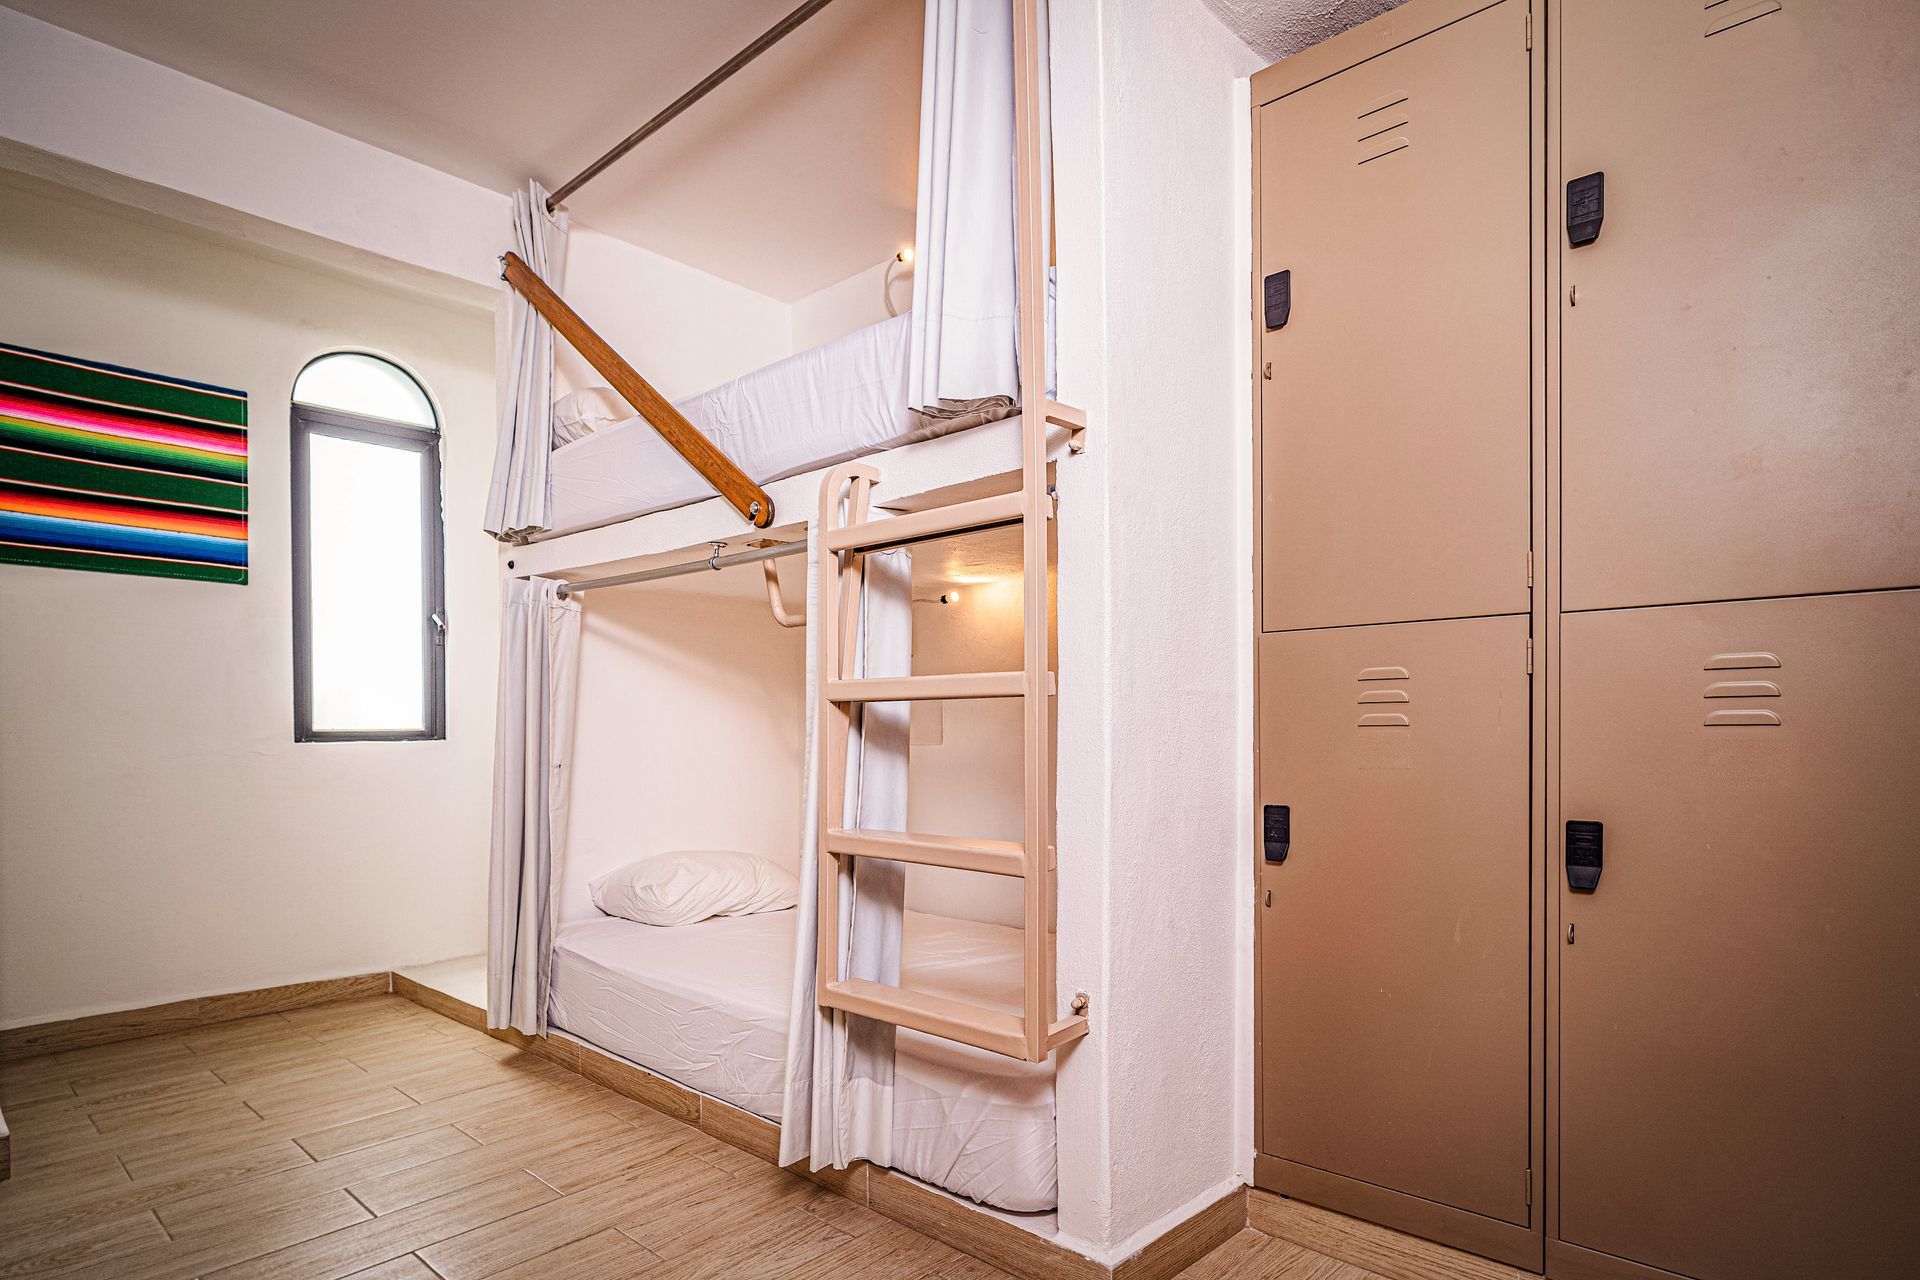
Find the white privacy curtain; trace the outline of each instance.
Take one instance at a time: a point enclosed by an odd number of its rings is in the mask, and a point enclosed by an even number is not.
[[[818,777],[818,644],[808,644],[808,718],[795,960],[780,1150],[782,1166],[808,1157],[810,1169],[843,1168],[859,1158],[890,1166],[892,1158],[894,1026],[818,1007],[815,988],[818,952]],[[902,864],[859,858],[841,862],[839,881],[839,975],[899,985],[906,868]],[[907,814],[910,703],[859,704],[848,741],[847,785],[843,826],[904,831]],[[867,554],[853,659],[856,677],[911,674],[911,558],[905,549]],[[818,616],[818,555],[810,554],[807,610],[810,637],[835,621]],[[818,552],[817,529],[809,528],[811,550]]]
[[[909,407],[938,415],[943,403],[1017,394],[1017,322],[1014,209],[1014,116],[1011,0],[926,0],[909,393]]]
[[[493,796],[489,905],[488,1028],[511,1027],[531,1036],[545,1033],[551,949],[555,915],[553,880],[565,852],[581,615],[577,602],[560,597],[556,580],[507,579],[503,603]]]
[[[508,347],[494,467],[486,505],[484,528],[499,539],[546,527],[548,511],[548,477],[553,393],[554,337],[550,324],[515,290],[508,287]],[[530,182],[526,190],[513,193],[513,248],[534,272],[556,290],[564,277],[568,235],[568,215],[546,213],[547,192],[538,182]]]

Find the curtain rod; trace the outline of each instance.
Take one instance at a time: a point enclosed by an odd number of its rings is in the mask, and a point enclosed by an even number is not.
[[[718,554],[724,543],[714,543],[714,554],[705,560],[698,560],[560,585],[558,594],[563,598],[591,589],[671,578],[705,570],[715,571],[733,566],[771,560],[805,552],[807,548],[806,540],[776,543],[725,556]]]
[[[807,0],[725,63],[550,195],[545,203],[550,214],[572,194],[783,38],[824,7],[831,0]]]

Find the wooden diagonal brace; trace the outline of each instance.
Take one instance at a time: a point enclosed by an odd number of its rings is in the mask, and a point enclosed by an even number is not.
[[[518,255],[510,252],[503,256],[503,276],[660,436],[755,528],[767,528],[774,522],[774,504],[768,495],[589,327]]]

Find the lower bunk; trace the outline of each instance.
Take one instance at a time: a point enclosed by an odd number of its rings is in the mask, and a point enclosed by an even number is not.
[[[775,1122],[781,1118],[794,947],[794,911],[788,910],[663,927],[612,917],[562,924],[555,939],[549,1012],[551,1027],[690,1088]],[[1057,1205],[1054,1065],[1027,1063],[902,1029],[896,1040],[892,1168],[975,1201],[1020,1214],[1052,1211]],[[931,993],[1012,1010],[1019,1006],[1021,967],[1018,929],[909,911],[903,921],[903,976],[907,985]]]

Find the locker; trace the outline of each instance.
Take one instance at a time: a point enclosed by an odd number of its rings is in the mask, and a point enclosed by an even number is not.
[[[1261,447],[1262,626],[1264,631],[1524,612],[1528,607],[1530,420],[1530,73],[1524,0],[1501,0],[1280,97],[1257,109],[1258,213],[1262,316]]]
[[[1920,585],[1920,390],[1912,315],[1920,280],[1920,120],[1912,90],[1920,80],[1920,5],[1910,0],[1714,0],[1564,0],[1553,10],[1562,45],[1560,181],[1604,173],[1603,219],[1595,241],[1573,248],[1564,224],[1547,229],[1562,263],[1564,607],[1572,610]]]
[[[1561,818],[1603,823],[1600,881],[1590,894],[1558,885],[1557,1092],[1557,1237],[1573,1246],[1701,1280],[1774,1280],[1912,1275],[1917,1264],[1913,1198],[1920,1185],[1920,951],[1914,944],[1915,795],[1920,795],[1920,591],[1585,613],[1563,620]]]
[[[1519,1227],[1528,1222],[1531,926],[1530,907],[1528,618],[1517,616],[1273,634],[1258,639],[1261,748],[1258,787],[1269,839],[1283,826],[1288,839],[1285,861],[1261,861],[1260,954],[1260,1150],[1275,1162],[1277,1189],[1327,1202],[1324,1174]],[[1284,820],[1264,808],[1285,805]]]

